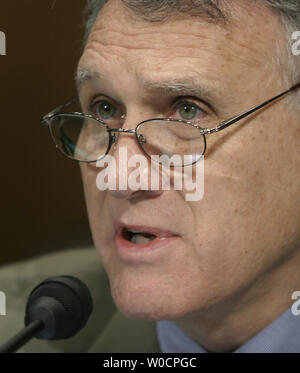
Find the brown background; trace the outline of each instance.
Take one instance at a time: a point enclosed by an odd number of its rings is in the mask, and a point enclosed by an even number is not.
[[[0,113],[1,135],[0,139],[1,167],[1,219],[0,264],[65,248],[92,244],[88,223],[78,163],[67,159],[56,149],[50,137],[48,129],[41,126],[40,117],[76,94],[73,79],[77,61],[80,56],[83,27],[83,17],[82,12],[85,0],[0,0],[0,31],[5,32],[7,45],[6,56],[0,56]]]

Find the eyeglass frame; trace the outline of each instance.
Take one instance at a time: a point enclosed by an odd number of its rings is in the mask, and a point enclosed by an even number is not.
[[[89,161],[76,159],[69,156],[62,151],[61,152],[68,158],[78,162],[93,163],[101,159],[104,159],[109,152],[113,143],[116,143],[117,137],[111,132],[124,133],[134,133],[138,143],[143,152],[150,158],[152,157],[143,149],[143,140],[139,140],[137,131],[139,126],[140,126],[146,122],[155,121],[171,121],[184,123],[192,126],[200,130],[200,135],[203,135],[204,145],[204,149],[201,155],[201,157],[189,165],[191,165],[199,161],[204,155],[206,151],[206,135],[220,131],[224,129],[246,117],[271,103],[276,100],[299,88],[300,88],[300,81],[287,90],[256,106],[247,111],[223,121],[216,127],[208,129],[205,129],[190,121],[171,118],[158,118],[148,119],[138,123],[135,129],[116,129],[108,127],[107,123],[92,115],[79,112],[60,112],[62,109],[67,107],[77,100],[78,100],[78,97],[74,98],[66,103],[57,107],[41,118],[41,124],[48,127],[51,133],[50,119],[51,120],[57,115],[67,115],[79,117],[96,120],[96,121],[105,126],[109,136],[109,143],[105,154],[99,159]],[[57,148],[59,148],[52,136],[51,136]],[[183,168],[188,165],[182,165]]]

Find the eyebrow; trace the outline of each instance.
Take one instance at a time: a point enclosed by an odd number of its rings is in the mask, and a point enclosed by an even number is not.
[[[174,79],[166,81],[160,81],[156,82],[143,80],[143,84],[148,90],[159,91],[163,94],[167,94],[172,95],[176,94],[185,95],[197,96],[197,97],[205,99],[209,101],[215,101],[219,99],[218,94],[218,89],[211,84],[210,86],[202,83],[197,83],[197,78],[184,77],[179,79]]]
[[[94,71],[84,68],[77,70],[75,76],[75,82],[77,86],[77,89],[80,90],[80,89],[87,81],[92,80],[97,80],[101,79],[102,74],[101,74],[98,72]]]
[[[159,92],[163,94],[175,95],[176,94],[196,96],[205,99],[209,101],[218,101],[221,97],[220,93],[220,89],[211,81],[209,85],[201,83],[202,84],[197,84],[198,77],[192,77],[190,74],[189,76],[171,79],[167,81],[152,81],[144,79],[140,79],[142,85],[146,90]],[[94,71],[87,69],[79,69],[76,74],[75,79],[78,91],[82,88],[83,85],[92,80],[101,80],[104,75],[98,71]]]

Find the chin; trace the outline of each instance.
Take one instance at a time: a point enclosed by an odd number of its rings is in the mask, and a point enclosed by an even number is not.
[[[147,276],[139,279],[137,276],[122,273],[110,280],[111,293],[114,301],[120,312],[129,318],[152,321],[165,320],[175,320],[180,318],[191,312],[195,311],[195,304],[189,304],[187,295],[184,289],[177,289],[173,286],[169,287],[157,278],[153,281],[153,276],[147,280]],[[199,304],[199,298],[197,303]]]
[[[113,299],[120,312],[129,318],[136,319],[152,321],[164,320],[168,320],[173,319],[178,317],[173,309],[171,312],[170,308],[162,298],[158,299],[154,298],[150,299],[145,296],[141,296],[138,294],[134,293],[130,295],[125,295],[120,296],[114,292],[112,292]]]

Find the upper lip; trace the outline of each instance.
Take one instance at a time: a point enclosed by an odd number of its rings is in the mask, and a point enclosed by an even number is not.
[[[179,235],[169,230],[146,225],[139,225],[127,224],[119,221],[115,221],[115,226],[116,232],[118,236],[121,234],[124,229],[135,231],[148,233],[154,235],[158,237],[164,237],[179,236]]]

